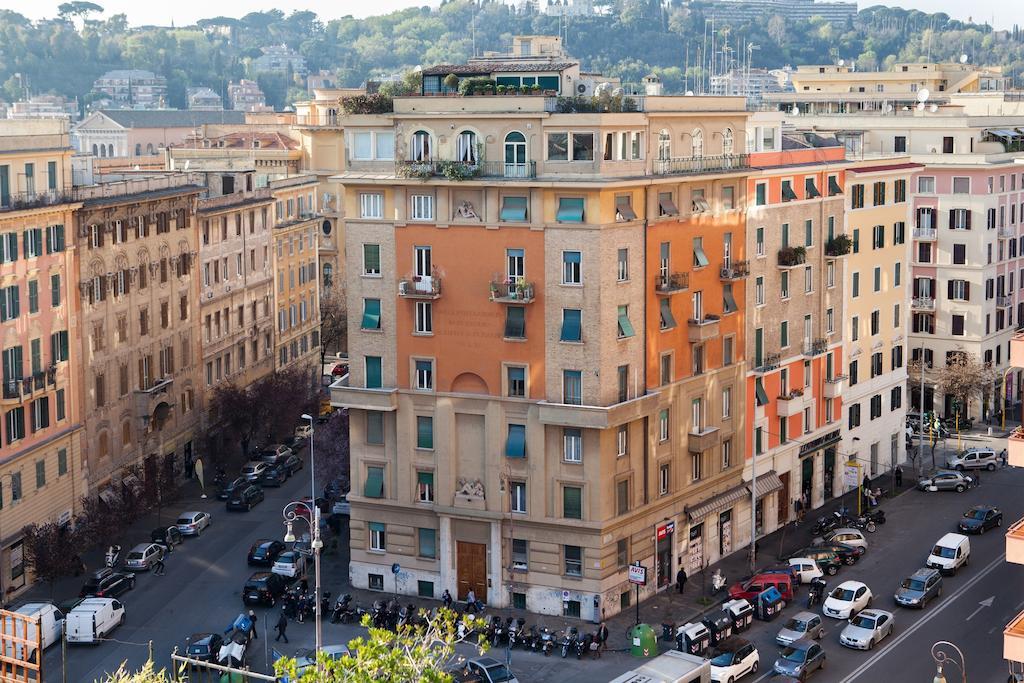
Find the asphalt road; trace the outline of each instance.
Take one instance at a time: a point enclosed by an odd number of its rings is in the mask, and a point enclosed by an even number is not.
[[[1024,471],[1009,469],[983,475],[982,486],[962,494],[909,492],[884,504],[889,521],[869,538],[870,546],[864,558],[854,567],[844,567],[828,584],[848,579],[865,581],[875,595],[874,606],[896,613],[896,633],[870,652],[851,651],[837,644],[843,623],[829,619],[825,645],[828,669],[813,675],[812,682],[929,681],[936,671],[929,653],[933,642],[948,639],[961,647],[967,658],[968,681],[1004,681],[1007,667],[1002,659],[1002,628],[1024,605],[1024,568],[1006,564],[1003,533],[993,532],[972,539],[971,564],[956,576],[945,579],[943,596],[922,612],[896,608],[891,597],[900,580],[923,565],[929,548],[944,532],[953,531],[961,513],[975,503],[993,503],[1005,512],[1004,528],[1024,515]],[[283,537],[281,509],[289,501],[308,494],[309,472],[305,468],[280,489],[266,489],[267,499],[249,513],[226,513],[222,502],[211,500],[178,506],[212,511],[215,523],[199,538],[190,538],[167,559],[167,576],[140,575],[136,589],[123,595],[128,622],[112,634],[113,641],[94,646],[68,647],[67,681],[92,681],[126,661],[131,669],[143,665],[151,647],[157,666],[169,666],[171,650],[183,647],[188,634],[203,631],[221,631],[243,609],[239,589],[252,570],[246,564],[246,551],[256,538]],[[517,651],[512,654],[513,669],[522,682],[592,683],[609,680],[639,664],[622,653],[611,653],[599,661],[576,661]],[[288,645],[263,637],[277,619],[277,610],[258,609],[260,638],[250,650],[249,661],[255,671],[268,671],[273,646],[288,654],[313,644],[313,624],[290,624]],[[771,623],[756,622],[744,636],[755,642],[761,657],[761,671],[743,682],[754,683],[770,679],[771,664],[779,650],[773,637],[787,617],[800,610],[807,591],[801,591],[797,602]],[[336,595],[346,590],[347,551],[323,557],[324,587]],[[362,632],[360,626],[324,624],[324,644],[344,643]],[[45,681],[60,681],[61,648],[53,647],[45,654]],[[152,523],[145,522],[121,544],[126,548],[148,536]],[[54,593],[57,600],[77,591],[78,581]],[[979,604],[992,598],[990,608]]]

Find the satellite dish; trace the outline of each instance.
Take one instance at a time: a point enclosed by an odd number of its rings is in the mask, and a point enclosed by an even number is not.
[[[888,113],[893,111],[893,107],[892,104],[887,103],[885,106],[885,112]]]
[[[923,102],[927,101],[930,95],[930,91],[926,88],[921,88],[917,93],[917,98],[918,102]]]
[[[938,106],[935,104],[931,104],[929,110],[932,114],[938,111]]]
[[[796,115],[795,116],[800,114],[800,110],[798,106],[794,105],[791,111],[792,115]]]
[[[919,102],[916,107],[918,111],[924,111],[925,107],[926,106],[924,102]]]
[[[845,65],[845,60],[841,59],[839,59],[838,62],[838,66],[842,67],[843,66]]]
[[[959,60],[961,64],[963,64],[967,63],[968,59],[968,55],[966,54],[961,54]]]
[[[692,90],[686,90],[684,96],[693,96],[694,94]]]

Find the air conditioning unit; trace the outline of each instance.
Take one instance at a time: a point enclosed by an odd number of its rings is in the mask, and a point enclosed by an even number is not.
[[[400,281],[399,284],[399,295],[403,295],[403,296],[407,294],[407,284],[409,284],[405,281]]]
[[[211,299],[213,298],[213,294],[212,289],[211,291],[207,291],[206,296],[207,299]]]

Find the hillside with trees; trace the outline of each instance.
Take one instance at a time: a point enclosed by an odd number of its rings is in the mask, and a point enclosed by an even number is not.
[[[239,18],[211,17],[188,27],[129,26],[124,15],[105,16],[101,5],[78,1],[61,4],[57,17],[33,22],[18,13],[0,9],[0,99],[17,100],[27,91],[75,96],[88,105],[92,82],[109,69],[147,69],[168,78],[169,106],[184,107],[187,86],[207,86],[225,95],[227,83],[244,77],[258,79],[272,105],[280,107],[304,96],[305,82],[288,74],[253,74],[252,63],[265,46],[284,44],[303,55],[311,71],[329,70],[346,86],[357,86],[369,78],[389,76],[422,65],[457,62],[487,50],[508,50],[513,34],[562,34],[567,50],[589,70],[619,76],[625,82],[637,82],[649,72],[660,74],[669,93],[695,87],[707,74],[700,58],[712,14],[701,0],[598,0],[603,14],[562,19],[530,9],[521,11],[496,0],[446,0],[437,8],[412,8],[363,19],[319,17],[312,12],[255,11]],[[1024,36],[1019,29],[993,31],[990,26],[960,22],[941,14],[877,6],[862,10],[852,24],[840,27],[818,19],[787,23],[779,15],[729,26],[716,21],[718,55],[744,61],[749,53],[752,66],[772,68],[809,63],[826,63],[842,58],[864,68],[883,67],[897,61],[954,60],[965,52],[973,63],[1002,65],[1015,78],[1024,70]]]

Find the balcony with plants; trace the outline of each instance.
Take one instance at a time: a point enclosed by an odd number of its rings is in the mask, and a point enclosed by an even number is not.
[[[500,303],[515,304],[519,305],[532,303],[535,298],[534,283],[527,281],[523,278],[505,278],[492,280],[489,285],[490,301]]]
[[[689,273],[681,272],[675,272],[664,275],[658,274],[655,279],[655,293],[659,296],[669,296],[687,290],[689,286]]]
[[[777,401],[778,415],[782,417],[791,417],[801,414],[807,402],[803,390],[799,389],[792,389],[786,394],[779,396]]]
[[[805,264],[806,260],[806,249],[802,246],[797,246],[793,247],[784,247],[778,251],[778,266],[781,268],[793,268]]]
[[[852,249],[852,241],[850,237],[844,234],[839,234],[826,242],[825,249],[826,256],[830,258],[836,258],[848,255]]]
[[[720,280],[727,281],[737,280],[748,277],[750,272],[749,265],[749,261],[745,260],[731,260],[727,262],[723,262],[720,268]]]
[[[434,268],[430,276],[411,274],[399,281],[398,295],[403,298],[425,300],[432,300],[441,298],[442,287],[442,280],[438,270]]]

